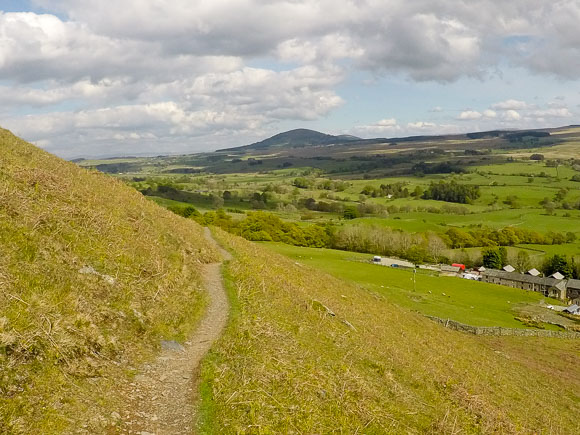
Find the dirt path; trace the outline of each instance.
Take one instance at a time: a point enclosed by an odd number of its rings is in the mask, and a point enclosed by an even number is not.
[[[203,280],[209,295],[210,302],[204,317],[196,331],[184,345],[174,342],[163,342],[161,355],[151,364],[144,367],[142,373],[136,376],[130,387],[128,408],[120,417],[123,421],[123,433],[147,435],[156,434],[190,434],[194,432],[195,412],[194,404],[198,393],[199,381],[198,372],[200,361],[223,331],[227,321],[229,306],[220,271],[221,263],[203,265]],[[205,237],[217,245],[208,228],[205,228]],[[229,260],[232,256],[226,251],[219,248],[224,259]]]

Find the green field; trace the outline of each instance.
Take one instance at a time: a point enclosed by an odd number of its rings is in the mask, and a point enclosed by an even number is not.
[[[571,215],[565,218],[564,213],[558,212],[553,215],[547,215],[543,210],[533,209],[505,209],[490,212],[461,215],[442,214],[422,212],[396,213],[386,218],[361,218],[350,221],[350,223],[360,223],[386,226],[407,231],[414,232],[429,230],[439,232],[444,232],[450,227],[465,227],[481,225],[497,229],[509,226],[518,226],[542,232],[553,231],[571,231],[580,235],[580,210],[574,210],[566,211]]]
[[[301,264],[319,269],[341,279],[358,284],[382,296],[387,301],[423,314],[452,319],[457,321],[475,326],[496,326],[520,328],[525,326],[514,318],[517,314],[517,307],[522,305],[559,304],[556,300],[546,298],[541,294],[513,288],[452,277],[439,277],[424,273],[417,273],[414,287],[412,271],[370,264],[371,255],[317,248],[304,248],[266,242],[265,246],[292,259]]]

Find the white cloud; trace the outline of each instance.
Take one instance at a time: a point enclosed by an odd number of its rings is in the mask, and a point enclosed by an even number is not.
[[[522,71],[574,80],[580,77],[580,3],[576,0],[549,1],[527,0],[466,2],[462,0],[369,1],[295,0],[174,0],[166,3],[159,0],[31,0],[55,14],[0,13],[0,124],[17,125],[21,133],[54,150],[57,130],[63,139],[59,152],[70,146],[70,154],[78,154],[81,148],[125,141],[154,140],[167,151],[178,144],[204,143],[215,144],[218,136],[249,137],[248,131],[262,131],[280,121],[318,120],[345,103],[337,91],[347,76],[366,72],[361,80],[380,82],[382,77],[402,76],[404,80],[446,83],[473,76],[484,81],[491,74],[500,75],[503,66],[522,67]],[[565,119],[576,115],[563,104],[541,109],[523,101],[512,99],[460,113],[462,128],[516,121]],[[430,128],[429,123],[411,122],[400,127],[396,122],[358,127],[380,133]],[[80,121],[86,113],[104,122],[98,126]],[[33,107],[31,119],[19,115]],[[444,123],[443,114],[437,116],[437,123]],[[431,111],[444,113],[439,105]],[[448,108],[450,101],[439,100]],[[30,123],[33,118],[41,127]]]
[[[393,135],[399,133],[402,129],[395,118],[386,118],[370,124],[356,126],[349,131],[349,132],[356,135],[361,135],[365,137],[374,137],[384,135]]]
[[[210,73],[176,84],[176,90],[164,85],[162,91],[155,87],[142,91],[151,98],[138,98],[154,100],[165,94],[174,94],[175,100],[158,101],[154,103],[120,104],[97,109],[39,114],[25,117],[12,117],[2,120],[3,124],[28,140],[37,141],[51,139],[50,144],[46,146],[49,151],[62,152],[63,147],[74,144],[76,156],[82,151],[95,156],[98,151],[91,149],[91,143],[101,146],[103,141],[124,141],[136,138],[133,132],[139,132],[139,139],[156,139],[157,152],[186,151],[183,147],[192,139],[210,135],[214,136],[234,132],[242,132],[252,129],[258,130],[274,120],[299,119],[304,121],[317,119],[343,104],[343,100],[332,91],[331,87],[340,80],[341,70],[334,68],[300,67],[292,70],[279,72],[263,69],[247,68],[229,73]],[[143,152],[149,148],[146,140],[144,145],[133,141],[130,145]],[[204,143],[209,147],[213,145],[210,140]],[[176,148],[177,141],[183,142]]]
[[[496,103],[491,106],[491,108],[497,110],[520,110],[525,109],[529,107],[527,103],[526,102],[512,99],[511,99]]]
[[[521,119],[521,115],[515,110],[508,109],[510,110],[506,110],[503,115],[503,119],[507,120],[508,121],[516,121]]]
[[[573,116],[569,109],[565,107],[560,107],[558,108],[551,108],[549,109],[532,111],[529,115],[533,117],[550,118],[569,118]]]
[[[377,122],[375,125],[379,127],[387,127],[385,128],[395,127],[397,126],[397,122],[396,119],[392,118],[387,118],[389,119],[384,119]]]
[[[407,124],[407,128],[411,129],[420,130],[433,130],[433,129],[438,126],[434,123],[430,122],[417,121],[419,122],[411,122]]]
[[[461,112],[457,119],[462,120],[474,120],[479,119],[483,116],[481,112],[471,110],[467,110],[462,112]]]

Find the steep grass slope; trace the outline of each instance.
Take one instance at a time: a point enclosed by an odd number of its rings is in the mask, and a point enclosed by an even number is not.
[[[217,254],[205,241],[200,227],[157,206],[120,182],[102,174],[87,171],[44,152],[0,129],[0,432],[47,433],[66,431],[82,422],[90,433],[100,431],[110,424],[109,418],[117,397],[116,381],[130,376],[135,365],[154,352],[161,338],[181,339],[195,327],[205,304],[199,272],[201,263],[216,260]]]
[[[231,325],[204,365],[202,431],[206,433],[545,433],[563,434],[579,433],[580,381],[577,376],[580,342],[571,340],[505,337],[487,338],[471,336],[448,330],[411,311],[391,305],[378,295],[282,257],[265,248],[216,230],[218,237],[235,255],[227,270],[234,311]]]

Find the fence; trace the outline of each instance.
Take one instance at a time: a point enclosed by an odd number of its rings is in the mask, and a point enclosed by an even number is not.
[[[557,331],[547,330],[525,329],[498,327],[485,327],[468,325],[449,319],[444,319],[433,316],[425,316],[428,318],[436,322],[441,324],[445,327],[450,329],[475,335],[502,336],[525,336],[546,337],[569,338],[580,338],[580,333],[571,331]]]

